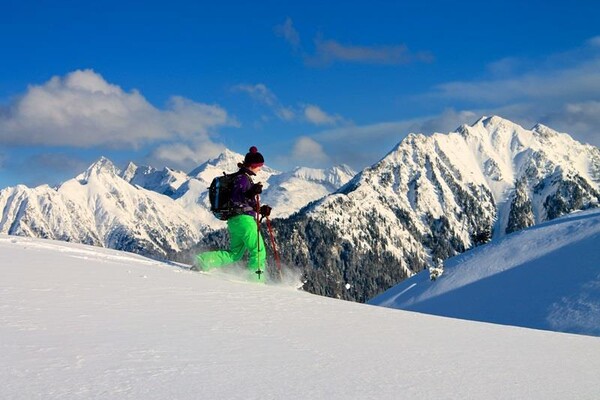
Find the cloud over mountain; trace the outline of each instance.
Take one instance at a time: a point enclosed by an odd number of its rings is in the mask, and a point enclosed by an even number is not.
[[[488,65],[489,74],[476,79],[463,80],[447,82],[437,85],[431,92],[420,97],[428,101],[446,102],[450,101],[455,107],[468,108],[479,114],[500,114],[527,126],[539,121],[552,126],[559,130],[571,132],[580,139],[595,145],[600,145],[600,138],[597,127],[600,122],[598,116],[600,85],[600,40],[597,36],[588,40],[580,46],[563,52],[547,55],[543,58],[522,58],[514,57],[502,59]]]
[[[11,145],[36,145],[81,147],[104,146],[114,148],[138,148],[144,144],[177,139],[186,139],[203,137],[208,139],[211,131],[231,122],[226,110],[216,105],[203,104],[178,96],[172,96],[163,110],[151,105],[140,92],[134,89],[128,92],[116,85],[109,83],[99,74],[90,69],[74,71],[63,77],[55,76],[42,85],[30,85],[25,93],[0,110],[0,143]]]

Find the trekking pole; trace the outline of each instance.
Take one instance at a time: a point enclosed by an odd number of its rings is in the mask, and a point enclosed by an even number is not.
[[[260,281],[263,271],[261,270],[260,263],[260,256],[259,258],[260,250],[260,198],[259,194],[256,194],[256,212],[257,234],[257,265],[258,269],[257,269],[256,273],[258,277]]]
[[[282,275],[280,259],[277,249],[274,237],[273,231],[270,220],[268,216],[266,216],[266,221],[271,243],[273,250],[276,263],[280,280],[282,279]]]

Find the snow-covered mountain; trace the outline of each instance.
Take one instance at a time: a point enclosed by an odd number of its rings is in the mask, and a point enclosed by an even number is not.
[[[428,136],[412,133],[378,163],[364,170],[338,191],[307,207],[288,221],[277,224],[278,241],[286,246],[281,252],[286,262],[306,267],[308,289],[314,292],[340,298],[363,301],[432,264],[496,237],[581,209],[596,207],[600,204],[600,150],[595,147],[578,143],[569,136],[538,124],[531,131],[498,116],[481,119],[471,126],[462,126],[455,132]]]
[[[238,164],[244,161],[244,155],[226,149],[223,153],[220,154],[217,158],[209,160],[191,171],[188,175],[201,181],[207,186],[210,184],[214,177],[221,175],[224,173],[231,173],[236,171],[239,169]],[[265,165],[255,179],[256,182],[263,182],[266,190],[268,186],[269,177],[282,173]]]
[[[286,217],[302,208],[309,203],[334,192],[355,176],[356,172],[346,165],[325,169],[319,169],[303,167],[297,167],[291,172],[280,172],[265,165],[254,179],[254,181],[263,183],[262,203],[271,205],[273,209],[272,217],[277,218]],[[237,171],[238,165],[245,158],[240,154],[227,150],[220,155],[220,156],[201,165],[187,175],[192,178],[181,187],[172,197],[182,202],[189,203],[186,199],[200,199],[200,203],[205,207],[209,207],[207,188],[214,177],[223,174]],[[201,184],[193,182],[195,177]],[[223,226],[216,222],[215,227]]]
[[[326,170],[299,168],[287,174],[265,167],[256,180],[264,183],[263,202],[272,205],[276,238],[283,261],[304,271],[307,279],[306,289],[315,293],[357,301],[364,301],[429,266],[489,240],[577,210],[597,207],[600,202],[600,149],[576,142],[568,135],[537,124],[531,131],[500,117],[488,117],[450,133],[427,136],[411,134],[379,162],[361,172],[332,194],[326,196],[354,174],[346,166]],[[32,189],[21,186],[0,190],[0,232],[88,243],[137,252],[171,257],[186,250],[191,252],[220,243],[222,236],[210,233],[226,226],[208,212],[207,189],[213,177],[222,173],[235,171],[243,156],[226,150],[220,157],[203,164],[188,174],[166,168],[161,171],[131,164],[121,173],[106,158],[97,162],[84,174],[56,188],[45,186]]]
[[[329,194],[334,192],[353,178],[357,173],[348,166],[343,165],[326,169],[319,169],[303,167],[297,167],[292,171],[273,176],[268,182],[270,187],[263,193],[262,200],[265,204],[273,205],[276,217],[286,217],[292,214],[311,202],[319,199]]]
[[[600,338],[566,334],[452,319],[334,300],[282,287],[228,281],[127,253],[62,242],[0,235],[0,399],[98,399],[102,398],[153,399],[379,399],[596,399],[600,390]],[[532,287],[532,297],[543,294]]]
[[[238,164],[244,160],[244,156],[226,149],[225,151],[216,158],[208,161],[202,164],[187,174],[188,178],[171,197],[185,208],[193,212],[206,211],[210,209],[210,205],[208,197],[208,188],[215,177],[226,173],[233,173],[239,169]],[[254,179],[255,182],[262,182],[266,191],[269,186],[269,182],[272,176],[282,173],[265,165]],[[227,225],[223,222],[210,215],[204,219],[204,223],[214,229],[222,229]],[[297,209],[301,208],[305,204],[301,204]]]
[[[55,188],[46,185],[35,188],[20,186],[7,188],[0,191],[0,210],[3,210],[0,222],[0,233],[54,239],[103,246],[143,254],[164,256],[170,253],[182,251],[198,241],[207,228],[201,225],[181,206],[167,197],[131,184],[122,178],[118,169],[107,158],[102,158],[89,167],[87,171]]]
[[[236,171],[244,156],[227,150],[220,156],[201,165],[189,174],[167,168],[160,170],[147,166],[137,166],[131,162],[120,172],[110,160],[102,158],[89,167],[87,171],[54,189],[46,185],[35,188],[20,186],[6,188],[0,191],[0,233],[46,238],[97,245],[144,254],[166,257],[188,249],[207,233],[225,227],[225,223],[215,218],[209,211],[208,187],[215,176]],[[263,198],[272,198],[273,217],[284,216],[337,189],[351,178],[352,171],[346,168],[323,170],[314,170],[303,179],[301,174],[285,174],[265,166],[254,181],[264,183]],[[293,202],[288,197],[277,195],[271,196],[270,192],[284,193],[296,193]],[[274,178],[283,189],[275,188],[270,183]],[[305,190],[311,190],[306,194],[301,193]]]
[[[600,336],[600,218],[600,208],[571,214],[507,236],[445,261],[442,275],[431,280],[431,274],[423,271],[371,300],[370,304],[450,317],[542,329]]]
[[[163,194],[171,197],[190,177],[184,172],[171,169],[166,167],[161,170],[156,169],[150,166],[142,166],[138,167],[134,163],[130,162],[121,174],[122,178],[134,185]]]
[[[272,218],[286,217],[299,210],[310,202],[317,200],[337,190],[355,176],[356,172],[349,167],[344,165],[327,169],[319,169],[303,167],[297,167],[292,171],[283,173],[265,165],[254,179],[254,181],[263,183],[262,203],[271,205],[273,209]],[[130,183],[170,196],[189,211],[197,214],[210,208],[207,189],[214,178],[225,173],[231,173],[238,170],[238,164],[243,161],[244,156],[226,149],[221,155],[202,164],[187,174],[180,171],[174,171],[168,168],[159,171],[151,167],[140,167],[130,164],[123,175]],[[209,216],[201,220],[206,224],[215,229],[224,228],[224,223]]]

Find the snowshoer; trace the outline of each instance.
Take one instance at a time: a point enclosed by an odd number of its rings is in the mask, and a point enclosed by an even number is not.
[[[234,207],[235,215],[227,219],[227,223],[230,240],[230,249],[205,252],[196,255],[196,269],[204,271],[222,267],[237,262],[248,252],[248,258],[249,280],[259,282],[265,282],[266,276],[266,256],[265,245],[259,229],[260,215],[268,216],[272,208],[267,205],[259,206],[259,195],[262,191],[262,184],[253,182],[252,177],[258,173],[264,164],[264,158],[253,145],[246,155],[243,163],[238,164],[239,170],[236,174],[231,194],[231,201]]]

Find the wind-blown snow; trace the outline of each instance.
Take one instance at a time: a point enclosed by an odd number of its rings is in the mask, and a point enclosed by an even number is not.
[[[403,282],[371,300],[371,304],[444,316],[512,325],[600,336],[600,209],[595,209],[572,214],[507,236],[491,243],[445,261],[443,275],[434,281],[430,280],[429,274],[425,271]]]
[[[122,398],[145,399],[419,399],[446,398],[595,399],[600,391],[600,339],[596,338],[449,319],[329,299],[286,288],[228,281],[127,253],[60,242],[0,235],[0,399],[59,399]]]

